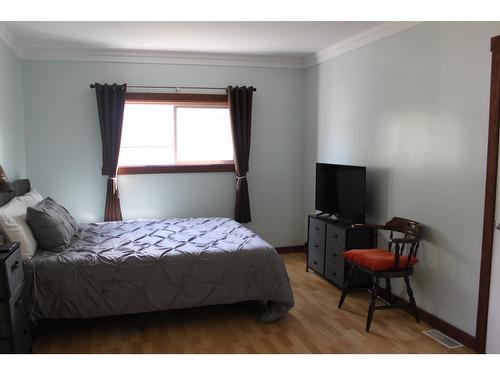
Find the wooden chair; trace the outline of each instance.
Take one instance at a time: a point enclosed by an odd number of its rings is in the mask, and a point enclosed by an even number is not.
[[[374,312],[373,310],[400,307],[404,306],[392,303],[391,278],[404,278],[409,299],[409,306],[413,311],[415,319],[419,323],[419,315],[409,278],[413,273],[413,266],[417,261],[416,257],[423,226],[418,222],[398,217],[394,217],[384,225],[353,224],[352,228],[367,228],[375,230],[382,230],[390,233],[387,250],[376,248],[377,249],[350,250],[343,253],[349,268],[338,307],[341,308],[350,287],[350,282],[353,271],[356,267],[372,276],[373,284],[369,291],[371,295],[365,332],[369,331]],[[379,282],[381,278],[385,279],[390,303],[382,306],[376,306],[376,300],[379,293]]]

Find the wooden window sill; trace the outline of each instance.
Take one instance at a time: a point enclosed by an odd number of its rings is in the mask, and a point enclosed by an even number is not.
[[[191,164],[181,165],[183,164],[173,165],[142,166],[124,166],[118,168],[118,175],[143,174],[152,174],[175,173],[194,173],[217,172],[235,172],[235,167],[234,163],[221,163],[219,164],[197,164],[195,165]]]

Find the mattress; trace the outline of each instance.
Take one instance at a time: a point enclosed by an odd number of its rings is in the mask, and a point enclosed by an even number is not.
[[[33,315],[34,319],[84,318],[186,308],[198,306],[228,304],[244,301],[260,301],[266,304],[266,310],[260,318],[262,322],[273,322],[283,317],[294,304],[293,294],[287,273],[281,258],[273,247],[253,232],[235,221],[227,218],[190,218],[186,219],[146,220],[99,223],[81,225],[77,234],[62,252],[56,253],[38,250],[27,265],[34,280],[34,304]]]

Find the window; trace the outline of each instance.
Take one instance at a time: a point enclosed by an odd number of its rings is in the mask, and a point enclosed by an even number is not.
[[[226,95],[178,94],[127,93],[124,114],[118,174],[158,173],[234,171],[233,148],[228,105]]]

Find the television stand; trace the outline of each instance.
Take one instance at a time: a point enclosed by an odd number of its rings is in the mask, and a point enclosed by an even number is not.
[[[336,221],[332,221],[327,217],[316,215],[308,215],[308,234],[306,271],[311,269],[341,289],[344,284],[345,280],[349,271],[342,253],[351,249],[360,249],[373,248],[376,242],[373,230],[367,229],[351,228],[352,222],[341,217]],[[358,287],[365,287],[370,285],[371,279],[367,274],[359,270],[354,270],[352,274],[351,285]]]

